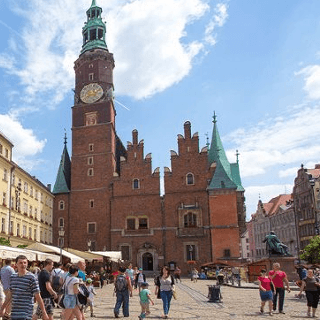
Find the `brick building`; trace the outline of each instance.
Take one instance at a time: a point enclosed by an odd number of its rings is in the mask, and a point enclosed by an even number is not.
[[[122,258],[151,271],[157,270],[160,265],[171,263],[179,265],[184,273],[189,269],[188,262],[195,261],[199,265],[206,262],[231,260],[238,261],[239,255],[240,234],[245,230],[244,190],[241,184],[238,159],[235,163],[229,163],[220,139],[215,115],[211,144],[199,150],[199,138],[197,133],[192,134],[190,121],[184,122],[184,135],[178,134],[178,152],[171,150],[171,168],[164,168],[164,195],[160,196],[160,168],[152,169],[152,158],[150,153],[145,156],[143,140],[139,140],[137,130],[132,131],[132,140],[125,148],[116,132],[116,115],[113,99],[113,69],[115,65],[112,53],[109,52],[105,40],[106,27],[101,18],[102,9],[93,1],[87,13],[87,22],[83,28],[83,44],[80,56],[75,62],[75,100],[72,109],[72,157],[71,161],[65,143],[55,185],[53,191],[55,195],[53,232],[56,239],[60,228],[65,230],[64,246],[82,250],[122,250]]]

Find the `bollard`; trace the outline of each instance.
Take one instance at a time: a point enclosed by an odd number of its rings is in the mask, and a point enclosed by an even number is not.
[[[208,294],[209,302],[221,302],[221,297],[220,286],[218,285],[208,285]]]

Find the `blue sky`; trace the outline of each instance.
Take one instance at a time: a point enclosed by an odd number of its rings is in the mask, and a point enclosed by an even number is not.
[[[177,150],[177,134],[183,133],[183,123],[190,119],[193,131],[199,133],[201,149],[206,143],[206,133],[211,136],[213,111],[217,113],[219,131],[230,161],[235,162],[235,149],[240,151],[240,168],[247,201],[247,219],[255,210],[260,195],[264,203],[280,193],[291,192],[294,179],[301,163],[310,168],[320,161],[320,105],[320,1],[233,0],[223,1],[189,0],[96,0],[103,9],[103,15],[107,23],[107,44],[115,59],[115,95],[117,111],[116,129],[124,144],[131,139],[131,131],[136,128],[145,143],[145,154],[152,152],[153,168],[160,167],[162,175],[164,166],[170,167],[170,150]],[[85,12],[91,6],[91,0],[0,0],[0,88],[0,129],[14,144],[14,160],[21,166],[44,183],[54,184],[63,146],[64,128],[69,138],[68,145],[71,154],[71,108],[73,104],[72,90],[74,83],[73,63],[79,55],[82,42],[81,28],[86,20]]]

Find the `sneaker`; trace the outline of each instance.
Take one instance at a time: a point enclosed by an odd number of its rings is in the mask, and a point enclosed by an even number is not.
[[[115,318],[119,318],[119,314],[115,313],[114,314]]]
[[[273,316],[273,313],[271,312],[268,313],[270,314],[268,315]]]
[[[279,311],[280,314],[284,314],[286,313],[282,310],[283,311]]]
[[[264,312],[263,308],[261,306],[260,310],[260,314],[263,314]]]

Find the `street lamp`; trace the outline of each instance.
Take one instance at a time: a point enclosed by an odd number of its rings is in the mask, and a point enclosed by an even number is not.
[[[58,233],[59,235],[59,239],[60,255],[60,263],[62,263],[62,250],[65,231],[64,232],[64,228],[62,225],[59,229]]]
[[[90,239],[87,241],[88,249],[88,251],[91,251],[91,245],[92,243]]]

